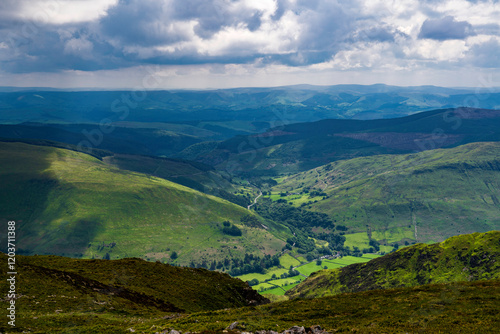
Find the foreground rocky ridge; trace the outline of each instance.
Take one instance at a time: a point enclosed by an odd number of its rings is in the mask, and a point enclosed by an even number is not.
[[[309,327],[299,326],[294,326],[286,330],[279,332],[271,330],[259,330],[254,332],[244,331],[240,331],[237,329],[239,324],[238,322],[234,322],[221,332],[223,333],[232,334],[330,334],[331,332],[324,330],[321,326],[317,325]],[[205,333],[203,332],[186,332],[178,331],[173,329],[171,330],[165,330],[161,332],[157,332],[154,334],[188,334]]]

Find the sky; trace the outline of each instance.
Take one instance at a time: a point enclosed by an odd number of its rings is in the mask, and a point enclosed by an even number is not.
[[[264,87],[300,84],[324,85],[345,84],[371,84],[380,83],[403,86],[431,85],[454,87],[500,87],[500,2],[496,0],[420,0],[352,0],[348,1],[322,0],[0,0],[0,86],[76,88],[94,88],[201,89],[257,86]]]

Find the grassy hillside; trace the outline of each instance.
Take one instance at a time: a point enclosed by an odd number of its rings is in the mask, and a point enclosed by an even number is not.
[[[186,160],[181,160],[148,156],[113,154],[103,158],[103,161],[118,168],[142,173],[166,179],[193,189],[225,199],[241,206],[246,207],[250,204],[250,199],[243,196],[236,196],[234,193],[239,187],[232,183],[230,176],[221,172],[217,171],[212,167],[204,164]]]
[[[295,205],[302,205],[307,208],[326,213],[338,224],[347,226],[350,232],[364,233],[366,240],[372,238],[384,244],[391,244],[409,242],[437,242],[458,234],[486,231],[500,229],[500,143],[473,143],[450,149],[441,149],[406,155],[383,155],[340,161],[288,177],[272,189],[277,193],[284,193],[288,192],[289,196],[279,198],[287,200],[295,195],[303,198]],[[314,193],[321,195],[310,198]]]
[[[161,328],[173,328],[183,330],[197,331],[207,329],[219,332],[226,326],[234,321],[239,321],[238,329],[242,331],[270,330],[282,331],[295,325],[307,327],[319,325],[331,332],[385,333],[456,333],[458,328],[465,333],[488,333],[495,332],[499,325],[498,316],[500,301],[500,282],[496,280],[482,282],[428,285],[414,288],[404,288],[373,291],[312,299],[301,299],[265,305],[254,308],[247,308],[209,313],[194,314],[164,323]]]
[[[404,248],[393,253],[372,260],[366,263],[353,264],[342,268],[317,272],[293,289],[286,293],[291,297],[312,298],[339,294],[347,292],[353,292],[400,287],[409,287],[423,284],[496,279],[500,279],[500,264],[498,260],[500,253],[500,231],[493,231],[481,234],[477,233],[452,237],[444,242],[430,245],[420,244]]]
[[[0,203],[0,220],[16,220],[20,252],[27,254],[54,254],[76,257],[101,258],[108,253],[110,258],[137,257],[153,260],[167,261],[187,265],[194,259],[197,263],[230,257],[242,257],[246,252],[258,255],[273,254],[282,248],[285,243],[272,234],[282,234],[286,239],[287,229],[274,230],[272,224],[267,231],[261,227],[250,227],[240,222],[240,218],[250,214],[248,210],[216,197],[208,195],[166,180],[138,173],[121,170],[86,154],[52,147],[34,146],[22,143],[0,143]],[[242,236],[232,236],[223,233],[222,221],[230,221],[241,229]],[[175,261],[170,257],[174,251],[179,255]],[[4,245],[6,235],[2,232],[1,241]]]
[[[216,166],[221,169],[231,169],[238,173],[246,173],[254,175],[275,175],[304,171],[334,161],[381,154],[408,153],[457,146],[472,142],[485,141],[500,141],[500,111],[465,108],[459,108],[424,112],[400,118],[361,121],[357,120],[331,119],[308,123],[296,123],[274,128],[262,134],[235,137],[222,142],[213,151],[199,155],[198,160]]]
[[[199,269],[176,267],[159,263],[153,263],[134,258],[118,260],[81,260],[55,256],[16,256],[17,280],[17,329],[35,328],[44,333],[63,331],[75,333],[80,331],[80,325],[86,328],[87,332],[99,333],[104,331],[103,324],[119,323],[123,326],[127,326],[127,322],[136,323],[140,318],[178,316],[179,313],[209,311],[226,308],[262,304],[268,301],[245,283],[226,274]],[[1,261],[7,263],[7,255],[0,254]],[[5,285],[6,276],[2,273],[2,290]],[[2,308],[9,302],[2,298]],[[6,329],[7,325],[4,321],[0,327]]]
[[[117,310],[105,311],[105,307],[98,304],[110,301],[94,292],[88,295],[81,294],[79,302],[86,310],[70,312],[60,311],[53,303],[44,310],[39,308],[23,309],[19,322],[29,328],[32,333],[129,333],[134,331],[138,333],[169,333],[171,329],[185,331],[210,331],[207,333],[222,333],[225,328],[234,322],[238,322],[235,332],[265,330],[282,331],[296,325],[307,327],[319,325],[331,332],[382,333],[454,333],[458,331],[465,333],[495,333],[499,326],[498,314],[500,310],[500,280],[427,285],[411,288],[402,288],[352,293],[313,299],[299,299],[253,307],[248,307],[196,313],[183,315],[159,312],[151,308],[149,314],[141,313],[142,309],[122,313]],[[45,306],[54,299],[65,305],[69,304],[58,290],[47,296]],[[32,303],[41,290],[37,289],[32,297],[25,297],[25,303]],[[14,333],[7,329],[5,333]],[[0,304],[7,305],[4,300]],[[20,305],[22,299],[17,299]],[[67,290],[63,294],[69,294]]]

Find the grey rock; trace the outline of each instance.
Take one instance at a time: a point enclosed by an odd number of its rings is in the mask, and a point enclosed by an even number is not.
[[[289,329],[284,331],[283,334],[306,334],[305,328],[302,325],[301,327],[297,326],[294,326]]]
[[[234,322],[227,327],[226,330],[233,330],[237,327],[239,323],[236,321]]]
[[[306,329],[306,332],[308,333],[317,334],[321,334],[326,332],[318,325],[314,325],[316,326],[312,326]]]

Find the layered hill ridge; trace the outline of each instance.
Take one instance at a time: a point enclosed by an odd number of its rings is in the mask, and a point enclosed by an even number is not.
[[[258,255],[275,254],[285,243],[271,233],[274,225],[270,225],[268,230],[246,226],[239,219],[252,213],[244,208],[211,195],[207,195],[164,179],[119,169],[86,154],[53,147],[35,146],[22,143],[0,143],[0,181],[2,185],[0,219],[17,221],[19,252],[27,254],[54,254],[76,257],[101,258],[108,254],[109,258],[138,257],[147,259],[173,262],[187,265],[194,260],[198,263],[232,256],[239,257],[249,252]],[[241,229],[243,235],[236,237],[222,233],[222,221],[230,221]],[[279,233],[287,233],[285,229]]]
[[[222,142],[214,149],[199,152],[197,160],[239,173],[250,173],[254,175],[276,175],[307,170],[334,161],[381,154],[398,154],[453,147],[473,142],[500,141],[500,111],[468,108],[458,108],[428,111],[400,118],[371,120],[364,121],[356,120],[328,119],[309,123],[296,123],[274,128],[262,134],[247,136],[239,136]]]
[[[444,283],[464,281],[487,280],[498,280],[500,276],[500,264],[498,260],[500,256],[500,231],[492,231],[485,233],[477,233],[452,237],[443,242],[430,245],[420,244],[407,247],[368,262],[350,265],[339,269],[323,270],[313,274],[301,284],[286,293],[289,297],[311,298],[327,296],[348,292],[354,292],[401,287],[409,287],[433,283]]]
[[[382,243],[425,242],[438,242],[454,235],[500,229],[500,143],[493,142],[473,143],[449,149],[439,149],[406,155],[381,155],[334,162],[308,171],[289,176],[281,183],[272,189],[277,192],[285,192],[291,194],[314,190],[321,192],[323,197],[316,201],[307,203],[306,207],[329,214],[336,223],[347,226],[350,232],[367,233],[369,237]]]

